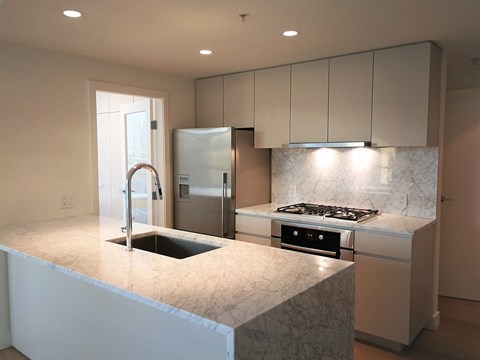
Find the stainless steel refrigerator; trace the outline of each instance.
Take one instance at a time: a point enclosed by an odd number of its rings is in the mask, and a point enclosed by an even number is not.
[[[235,209],[248,206],[257,205],[270,202],[270,149],[254,149],[253,130],[224,127],[216,128],[173,129],[174,207],[174,228],[189,231],[229,238],[235,238]]]

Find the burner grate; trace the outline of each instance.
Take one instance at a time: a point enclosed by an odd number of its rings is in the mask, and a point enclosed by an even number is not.
[[[297,204],[280,207],[275,211],[284,213],[312,215],[321,216],[327,218],[333,218],[359,222],[364,221],[380,214],[379,210],[367,209],[362,209],[329,205],[321,205],[306,203],[299,203]]]

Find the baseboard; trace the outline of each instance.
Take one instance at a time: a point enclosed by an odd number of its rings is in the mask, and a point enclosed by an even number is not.
[[[363,341],[377,345],[385,348],[399,352],[403,351],[405,349],[406,345],[386,339],[366,333],[356,330],[355,331],[355,340],[358,340]]]
[[[438,327],[440,323],[440,313],[441,312],[437,311],[435,313],[425,326],[426,329],[431,330],[436,330]]]
[[[0,351],[8,348],[12,346],[11,342],[7,343],[0,343]]]

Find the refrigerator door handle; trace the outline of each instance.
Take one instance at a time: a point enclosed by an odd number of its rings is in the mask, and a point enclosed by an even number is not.
[[[225,225],[225,199],[227,195],[227,173],[223,172],[225,173],[222,173],[222,195],[221,202],[222,222],[222,236],[224,237],[227,235],[225,231],[226,226]]]

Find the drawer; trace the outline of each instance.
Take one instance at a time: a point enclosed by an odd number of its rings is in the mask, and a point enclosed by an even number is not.
[[[411,260],[411,252],[412,238],[382,234],[358,231],[355,231],[355,252],[370,254],[407,260]]]
[[[237,232],[245,233],[270,237],[271,235],[271,219],[267,218],[256,217],[240,215],[236,215],[235,220],[235,227]]]
[[[271,240],[268,238],[262,238],[249,235],[241,234],[236,233],[238,234],[235,235],[235,239],[241,241],[255,244],[267,246],[271,246]]]

